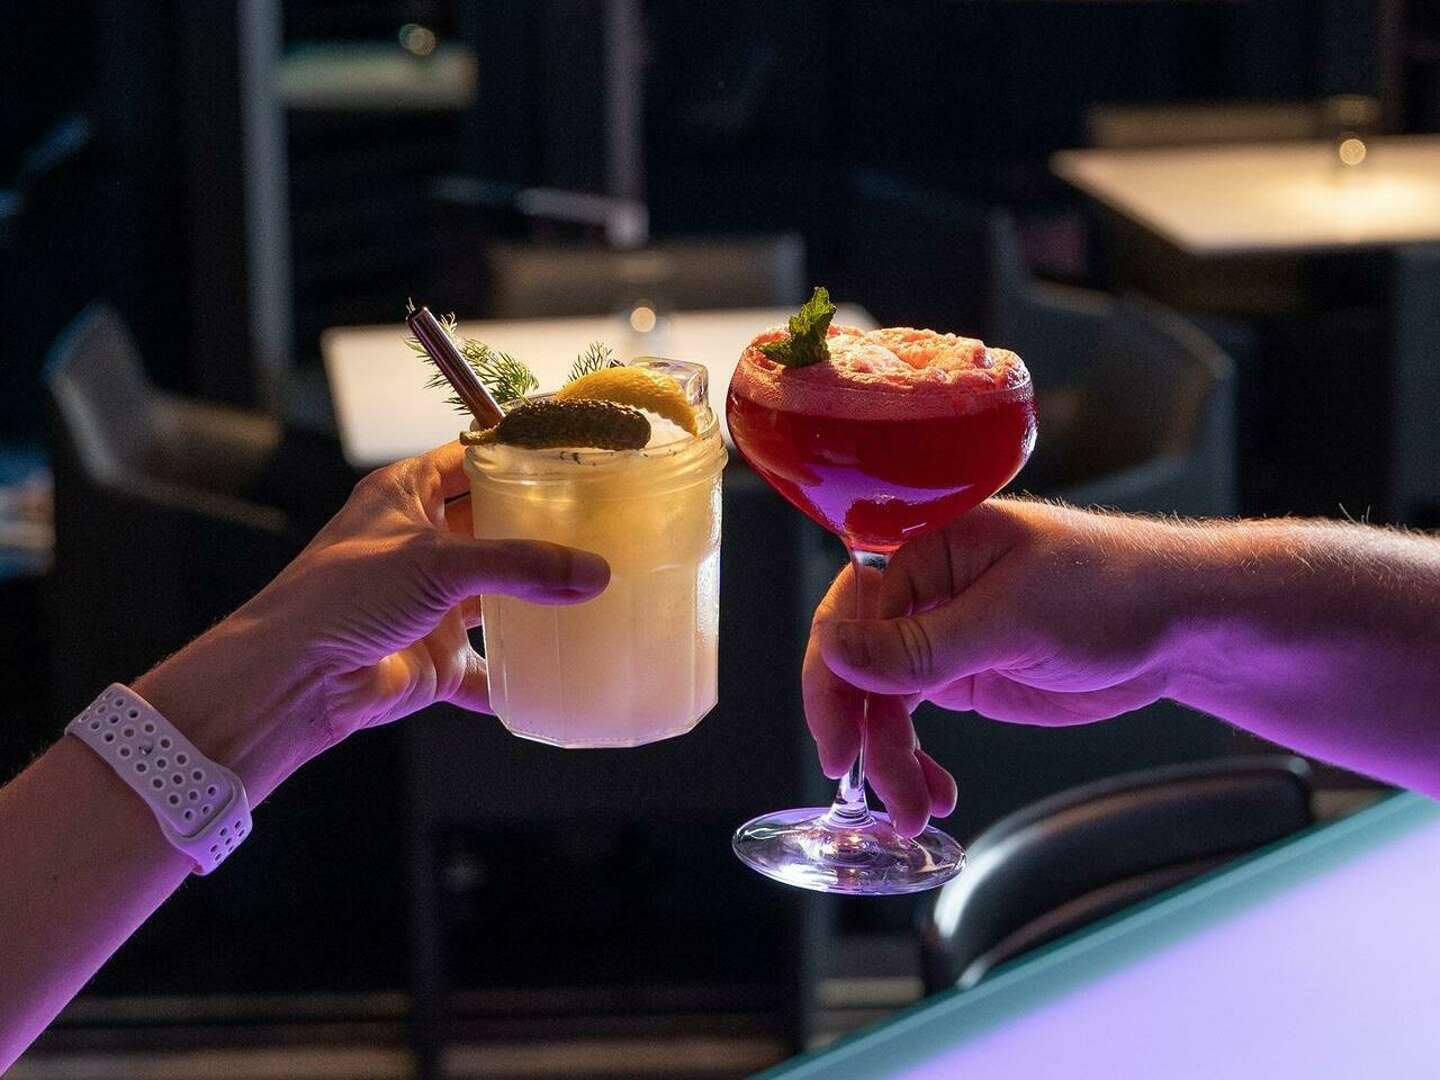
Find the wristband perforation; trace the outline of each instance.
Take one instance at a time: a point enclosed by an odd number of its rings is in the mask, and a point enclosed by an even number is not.
[[[65,728],[89,746],[147,803],[168,841],[192,858],[196,874],[206,874],[222,863],[251,830],[251,817],[243,784],[233,772],[205,757],[182,733],[137,694],[121,684],[113,684]]]

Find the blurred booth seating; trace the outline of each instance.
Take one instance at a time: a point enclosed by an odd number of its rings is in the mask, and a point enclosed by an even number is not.
[[[494,318],[507,318],[601,314],[619,311],[644,298],[663,309],[701,310],[725,308],[787,307],[801,303],[806,295],[805,249],[798,234],[770,236],[693,238],[659,242],[632,251],[589,246],[495,243],[484,253],[485,275],[489,289],[488,312]]]
[[[923,975],[927,993],[970,988],[1005,963],[1307,827],[1313,822],[1310,769],[1303,759],[1286,755],[1270,755],[1155,768],[1113,777],[1064,791],[1012,813],[983,831],[969,847],[966,872],[940,889],[922,917],[920,934]]]
[[[697,310],[798,305],[806,296],[806,250],[798,234],[716,235],[651,239],[647,206],[635,200],[557,189],[531,188],[461,176],[440,177],[432,188],[437,214],[436,277],[448,306],[468,314],[499,318],[592,315],[619,311],[639,299],[649,300],[659,308]]]
[[[112,307],[97,303],[85,308],[53,346],[46,369],[52,429],[56,547],[52,590],[56,702],[63,712],[81,707],[100,685],[133,678],[258,591],[302,545],[282,511],[254,501],[252,494],[280,440],[279,428],[267,418],[172,395],[149,384],[131,334]]]
[[[990,247],[994,277],[993,336],[1024,357],[1035,381],[1041,433],[1034,454],[1021,475],[1020,486],[1038,494],[1127,510],[1216,517],[1235,513],[1235,456],[1233,366],[1227,356],[1193,324],[1158,305],[1135,297],[1113,298],[1101,293],[1037,281],[1026,271],[1009,217],[996,212],[990,221]]]

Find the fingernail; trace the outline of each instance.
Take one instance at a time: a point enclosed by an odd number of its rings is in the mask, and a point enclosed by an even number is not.
[[[577,552],[572,564],[569,584],[572,589],[588,593],[603,589],[609,582],[610,570],[606,561],[600,556],[585,552]]]
[[[845,659],[854,668],[866,668],[872,663],[867,635],[860,626],[853,624],[841,623],[836,628],[837,639]]]

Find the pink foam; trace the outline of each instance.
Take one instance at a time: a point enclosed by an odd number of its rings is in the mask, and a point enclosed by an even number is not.
[[[1020,357],[1011,351],[988,347],[977,339],[908,328],[888,328],[865,332],[853,327],[831,325],[827,338],[830,360],[800,368],[786,368],[765,357],[756,346],[787,336],[784,327],[774,327],[758,333],[744,352],[730,384],[732,391],[762,406],[783,411],[859,420],[926,418],[961,415],[992,407],[999,402],[1030,394],[1030,377]]]

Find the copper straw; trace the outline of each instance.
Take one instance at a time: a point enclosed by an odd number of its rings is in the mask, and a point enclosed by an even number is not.
[[[504,414],[499,405],[468,364],[444,328],[426,306],[421,306],[406,317],[407,325],[462,401],[483,428],[487,428],[499,423]]]

